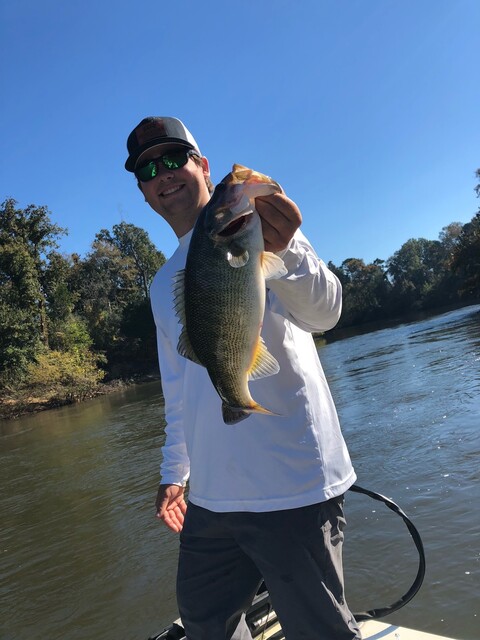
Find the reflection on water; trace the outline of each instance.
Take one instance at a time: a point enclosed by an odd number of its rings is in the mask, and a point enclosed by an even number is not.
[[[477,638],[479,625],[480,557],[478,545],[479,516],[475,505],[479,500],[480,412],[480,307],[470,307],[434,318],[348,339],[321,349],[320,354],[329,379],[358,476],[358,483],[390,496],[405,509],[421,532],[427,555],[427,576],[422,590],[406,608],[390,617],[390,621],[461,638]],[[415,549],[400,518],[395,519],[389,511],[356,495],[348,494],[349,531],[345,559],[349,596],[354,609],[361,610],[390,603],[405,591],[416,572]]]
[[[176,616],[174,585],[178,538],[155,521],[153,505],[158,477],[159,450],[163,440],[163,411],[160,384],[151,383],[88,402],[0,424],[0,467],[2,526],[0,563],[1,639],[29,639],[112,640],[145,639]],[[478,546],[480,371],[480,306],[455,311],[442,316],[347,339],[319,347],[361,485],[393,497],[413,519],[421,533],[427,552],[427,575],[423,588],[412,602],[388,620],[466,640],[477,638],[480,561]],[[355,611],[387,605],[406,591],[417,570],[416,550],[402,521],[382,505],[357,494],[347,494],[348,526],[345,560],[348,596]]]
[[[5,425],[1,454],[2,506],[2,543],[0,596],[2,603],[1,638],[145,638],[159,621],[156,605],[160,588],[166,595],[161,597],[175,610],[172,588],[177,540],[164,534],[152,517],[163,416],[159,384],[152,384],[78,405],[28,417],[16,423],[13,432]]]

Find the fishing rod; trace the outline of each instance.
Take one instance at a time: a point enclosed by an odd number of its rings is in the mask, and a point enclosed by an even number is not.
[[[411,586],[404,595],[392,604],[352,614],[357,622],[373,619],[379,619],[398,610],[404,606],[416,595],[422,584],[425,575],[426,563],[424,548],[419,532],[405,512],[392,500],[383,495],[356,485],[352,485],[349,490],[355,493],[363,494],[384,504],[392,511],[402,518],[408,529],[417,549],[419,556],[419,564],[417,574]],[[265,583],[262,581],[255,598],[246,615],[247,624],[255,636],[262,630],[262,639],[272,616],[274,616],[272,605]],[[279,632],[278,637],[284,639],[283,635]],[[277,634],[270,639],[272,640],[277,637]]]
[[[400,507],[393,501],[385,496],[373,491],[365,489],[357,485],[352,485],[349,490],[355,493],[364,494],[371,498],[384,503],[387,507],[402,518],[408,529],[416,547],[419,555],[419,564],[416,576],[411,586],[405,594],[391,605],[353,614],[357,621],[361,621],[381,618],[398,610],[404,606],[414,597],[421,587],[425,575],[426,563],[424,548],[422,540],[418,531],[410,519]]]

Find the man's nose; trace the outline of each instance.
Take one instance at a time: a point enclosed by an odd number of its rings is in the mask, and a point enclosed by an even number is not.
[[[170,180],[173,176],[173,171],[169,169],[168,169],[162,165],[156,167],[156,174],[155,178],[158,180],[162,181],[166,181]]]

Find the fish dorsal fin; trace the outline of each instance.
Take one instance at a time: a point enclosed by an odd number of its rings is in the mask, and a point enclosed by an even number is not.
[[[175,273],[172,279],[172,289],[174,306],[175,314],[179,320],[180,323],[185,327],[186,323],[184,290],[185,286],[185,268]]]
[[[182,327],[177,346],[178,353],[184,357],[194,362],[203,366],[196,355],[193,349],[187,332],[186,325],[185,303],[184,294],[185,271],[184,269],[177,272],[173,278],[173,289],[174,308],[176,316],[177,316]]]
[[[253,380],[273,375],[279,372],[280,367],[277,361],[268,350],[262,337],[260,335],[259,338],[252,362],[252,364],[248,372],[248,379]]]
[[[268,195],[275,193],[283,193],[283,189],[276,181],[269,177],[256,171],[239,164],[233,164],[232,171],[228,177],[231,184],[243,184],[250,198]]]
[[[287,270],[283,261],[281,258],[273,253],[265,251],[262,256],[262,267],[263,273],[265,280],[277,279],[287,274]]]
[[[178,353],[182,356],[197,364],[203,366],[203,365],[198,358],[195,353],[191,344],[187,331],[185,327],[183,327],[178,341],[177,348]]]

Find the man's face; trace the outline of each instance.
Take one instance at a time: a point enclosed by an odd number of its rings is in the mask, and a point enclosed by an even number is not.
[[[178,237],[185,235],[194,225],[201,210],[210,199],[210,195],[205,180],[209,173],[208,159],[202,157],[200,166],[189,156],[187,163],[178,169],[170,170],[165,168],[162,163],[158,163],[157,175],[147,182],[139,182],[140,186],[148,204],[168,222]],[[150,149],[142,155],[139,164],[142,165],[170,151],[186,148],[178,145],[165,145],[160,147]]]

